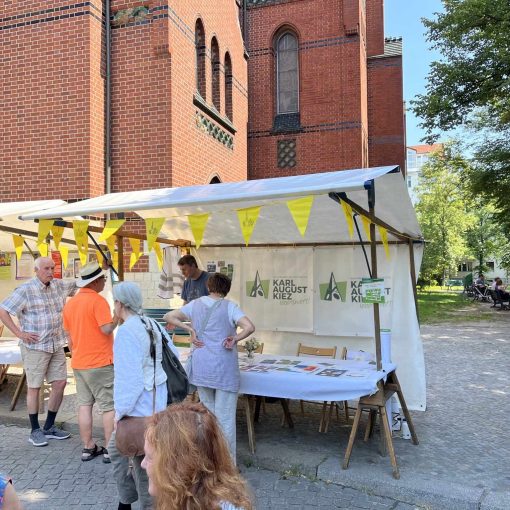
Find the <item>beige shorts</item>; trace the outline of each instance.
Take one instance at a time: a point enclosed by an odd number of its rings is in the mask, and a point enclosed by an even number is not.
[[[63,348],[54,353],[50,353],[33,349],[29,349],[21,343],[20,348],[27,380],[27,384],[29,388],[41,388],[45,378],[48,383],[67,379],[67,367],[65,354]]]
[[[114,373],[113,364],[108,366],[88,369],[74,369],[78,402],[79,405],[87,406],[96,403],[102,412],[112,411],[114,408],[113,393]]]

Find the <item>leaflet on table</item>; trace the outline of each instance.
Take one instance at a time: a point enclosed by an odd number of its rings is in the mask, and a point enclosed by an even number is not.
[[[272,359],[265,359],[254,365],[249,364],[243,361],[240,362],[240,370],[247,372],[256,372],[281,371],[299,373],[312,373],[325,372],[319,375],[329,375],[337,377],[346,371],[336,370],[327,367],[335,366],[331,363],[321,363],[309,364],[302,361],[296,360],[282,359],[278,360]],[[332,375],[336,373],[339,375]]]

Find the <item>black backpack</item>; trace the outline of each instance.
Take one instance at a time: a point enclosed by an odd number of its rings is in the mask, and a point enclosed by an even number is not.
[[[168,344],[168,335],[156,321],[149,320],[150,326],[146,326],[151,338],[151,357],[155,358],[155,344],[154,331],[151,324],[155,323],[161,334],[162,342],[162,366],[167,376],[167,405],[183,401],[188,396],[189,384],[187,375],[179,360]]]

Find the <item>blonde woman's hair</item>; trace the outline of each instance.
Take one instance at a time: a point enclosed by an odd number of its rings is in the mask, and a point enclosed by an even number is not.
[[[245,510],[253,509],[246,483],[241,477],[233,462],[227,445],[215,416],[201,404],[185,402],[169,406],[166,410],[155,415],[147,429],[145,439],[154,449],[152,476],[151,480],[156,490],[156,510],[219,510],[221,502],[227,502]]]

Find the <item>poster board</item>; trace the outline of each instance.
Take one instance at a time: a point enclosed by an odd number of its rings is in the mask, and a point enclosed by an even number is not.
[[[32,255],[28,253],[22,253],[20,259],[16,259],[16,280],[27,279],[34,277],[34,259]]]

